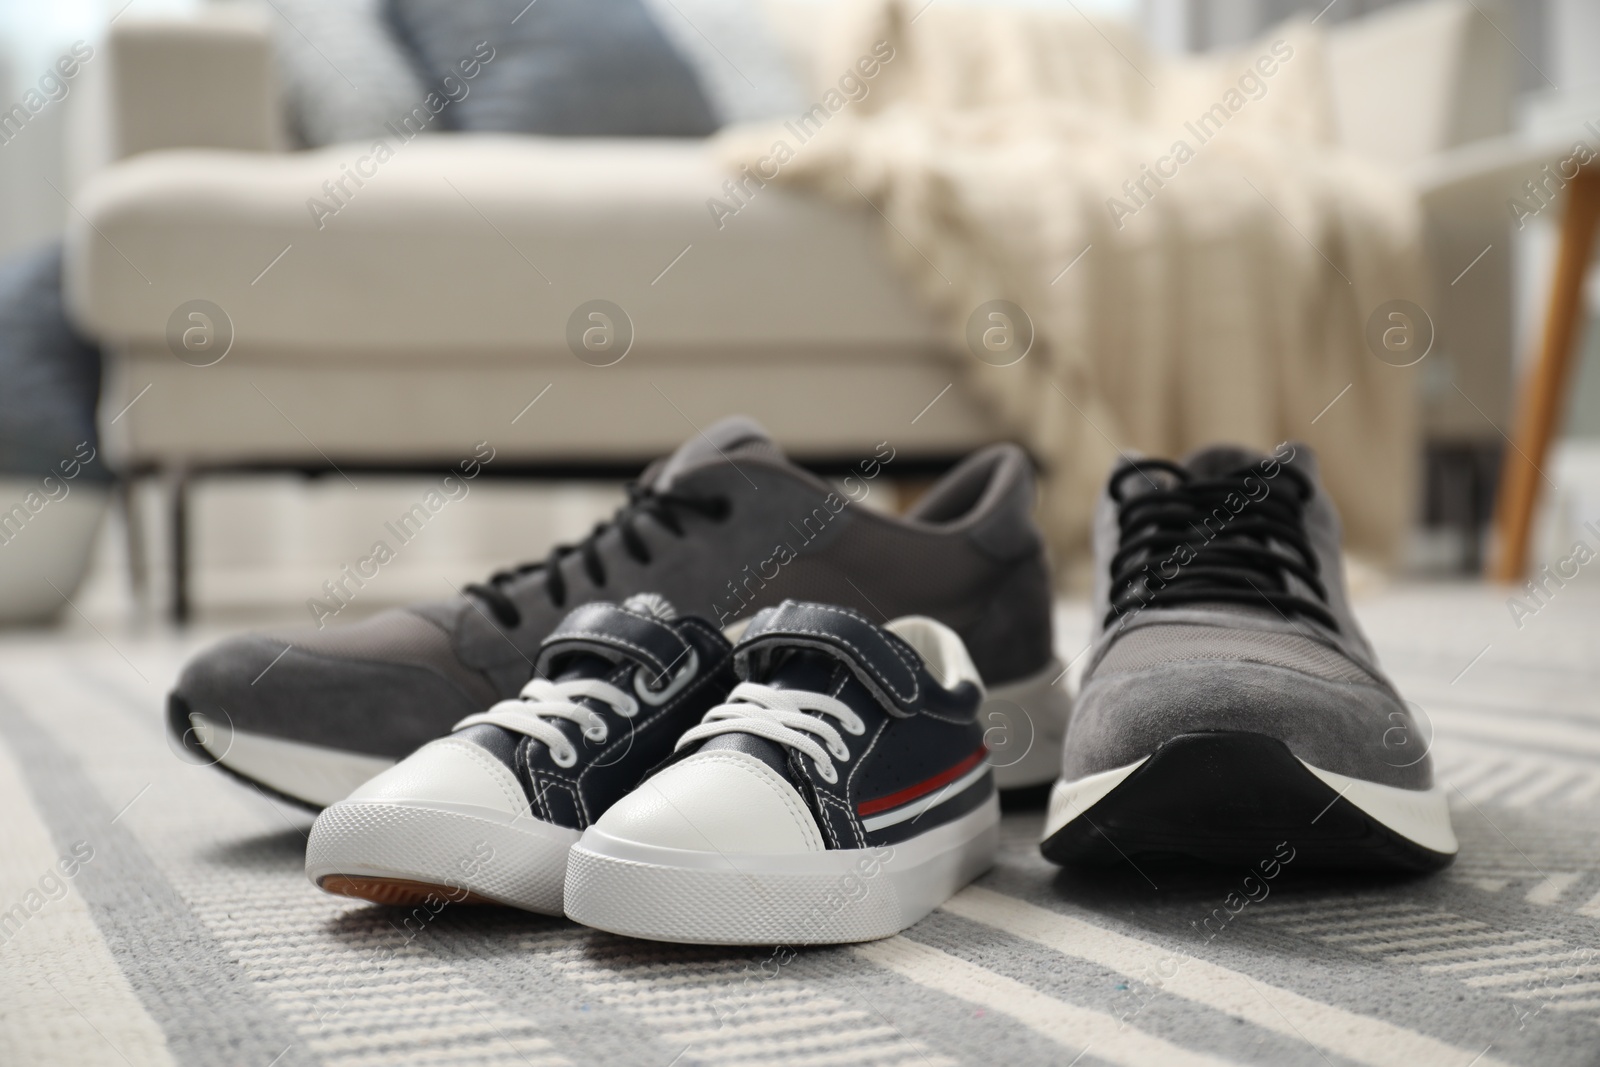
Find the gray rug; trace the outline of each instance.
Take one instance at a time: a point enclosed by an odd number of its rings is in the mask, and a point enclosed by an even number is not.
[[[817,950],[716,950],[634,942],[507,910],[448,907],[436,914],[370,907],[315,892],[300,870],[308,818],[172,754],[159,728],[165,689],[195,640],[101,632],[0,642],[0,1063],[273,1065],[670,1064],[1173,1064],[1572,1065],[1600,1063],[1600,685],[1600,598],[1574,585],[1517,630],[1500,595],[1477,589],[1403,590],[1362,604],[1362,615],[1403,690],[1432,716],[1440,777],[1449,783],[1462,857],[1443,875],[1413,880],[1320,879],[1287,866],[1263,899],[1227,910],[1245,872],[1141,869],[1062,873],[1037,856],[1038,813],[1009,814],[1001,865],[903,936],[863,946]],[[1063,643],[1077,653],[1082,610],[1063,610]]]

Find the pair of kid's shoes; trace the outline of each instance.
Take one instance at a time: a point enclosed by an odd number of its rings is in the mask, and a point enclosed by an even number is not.
[[[395,905],[438,899],[509,904],[622,934],[683,942],[800,944],[858,941],[891,935],[914,922],[994,863],[1000,810],[979,716],[983,686],[959,636],[932,618],[909,616],[878,626],[848,608],[790,600],[756,614],[735,646],[715,626],[646,593],[616,604],[595,601],[571,612],[540,645],[532,680],[518,696],[468,718],[320,814],[309,839],[306,873],[324,890]]]

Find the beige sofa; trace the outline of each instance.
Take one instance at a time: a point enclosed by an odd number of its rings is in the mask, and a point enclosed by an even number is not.
[[[213,8],[188,19],[119,19],[108,39],[102,91],[79,117],[82,170],[68,236],[68,301],[79,323],[111,352],[102,416],[109,452],[131,471],[178,471],[175,606],[183,608],[182,474],[228,467],[446,466],[484,439],[526,471],[635,466],[727,411],[750,412],[802,457],[850,459],[887,438],[904,457],[944,460],[1002,432],[965,386],[954,332],[921,309],[890,262],[881,221],[869,206],[849,207],[775,188],[719,228],[705,205],[727,178],[706,143],[419,135],[379,163],[364,143],[285,152],[267,25],[247,13]],[[1339,28],[1331,37],[1342,136],[1351,147],[1460,184],[1436,159],[1454,146],[1504,131],[1511,92],[1500,40],[1466,0],[1437,0]],[[1509,285],[1496,278],[1488,296],[1452,304],[1439,355],[1501,415],[1507,369]],[[1481,246],[1504,239],[1503,195],[1487,186],[1455,195],[1434,231],[1439,273],[1447,279]],[[621,307],[633,338],[624,358],[577,358],[568,339],[575,310],[599,298]],[[1447,391],[1427,416],[1435,433],[1493,435]],[[174,358],[173,340],[194,326],[203,351],[226,356]],[[343,179],[344,206],[320,217],[309,202]],[[819,7],[790,8],[797,50]]]

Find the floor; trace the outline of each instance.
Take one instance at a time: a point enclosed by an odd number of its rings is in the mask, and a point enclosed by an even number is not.
[[[1038,811],[1009,813],[1000,865],[902,937],[834,949],[713,950],[639,943],[508,910],[448,906],[437,914],[371,907],[316,892],[300,870],[308,817],[179,758],[159,728],[164,693],[186,654],[216,633],[76,619],[63,631],[0,637],[0,1063],[117,1064],[640,1064],[1177,1064],[1571,1065],[1600,1063],[1600,587],[1579,581],[1514,614],[1503,593],[1475,586],[1400,586],[1368,592],[1358,609],[1388,668],[1433,725],[1432,752],[1450,795],[1463,853],[1443,875],[1398,881],[1328,880],[1286,868],[1265,897],[1239,905],[1241,872],[1139,869],[1063,873],[1037,855]],[[1058,637],[1068,658],[1081,648],[1086,625],[1081,604],[1062,605]]]

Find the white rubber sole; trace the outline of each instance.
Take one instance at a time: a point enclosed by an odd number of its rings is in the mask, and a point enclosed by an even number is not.
[[[1080,816],[1115,788],[1147,761],[1148,756],[1133,763],[1071,781],[1059,777],[1053,786],[1048,800],[1045,823],[1042,838],[1047,838]]]
[[[1454,854],[1460,849],[1449,815],[1447,797],[1442,785],[1423,791],[1388,786],[1324,770],[1297,758],[1298,762],[1347,801],[1374,820],[1412,842],[1437,853]],[[1058,780],[1050,793],[1043,839],[1047,839],[1102,799],[1145,763],[1147,759],[1072,781]]]
[[[416,903],[429,893],[447,900],[501,903],[549,915],[561,916],[568,852],[581,833],[527,816],[514,819],[497,812],[415,802],[353,801],[333,804],[315,820],[306,851],[306,876],[327,891],[388,904]]]
[[[1302,764],[1348,802],[1399,835],[1434,852],[1449,854],[1458,853],[1459,845],[1450,818],[1444,786],[1437,786],[1425,791],[1407,790],[1340,775],[1314,766],[1302,760]]]
[[[279,793],[321,809],[340,801],[369,779],[395,765],[393,760],[244,731],[196,712],[189,716],[198,743],[223,767]]]
[[[989,763],[994,772],[997,788],[1007,790],[1047,785],[1056,779],[1061,771],[1063,742],[1072,705],[1065,686],[1065,667],[1053,658],[1045,669],[1027,678],[991,689],[979,713],[990,750]]]
[[[956,820],[901,843],[874,848],[773,855],[712,853],[658,847],[615,838],[591,827],[571,850],[566,879],[566,915],[575,921],[609,932],[654,940],[721,945],[850,943],[888,937],[913,924],[993,865],[999,844],[999,800],[992,795],[984,805]]]

